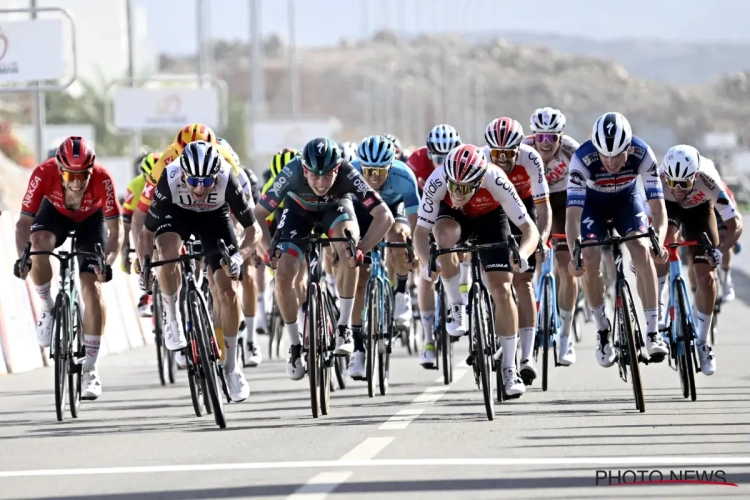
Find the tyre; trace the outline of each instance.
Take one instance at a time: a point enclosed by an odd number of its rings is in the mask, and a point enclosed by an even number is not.
[[[309,382],[311,410],[313,418],[318,418],[319,414],[318,385],[318,377],[319,373],[318,360],[317,330],[316,319],[318,315],[319,304],[317,302],[318,292],[317,283],[311,283],[308,289],[307,327],[305,333],[307,352],[307,370]]]
[[[382,295],[379,280],[373,278],[368,289],[367,297],[368,309],[367,315],[366,348],[366,377],[369,397],[374,397],[375,389],[374,385],[375,365],[376,360],[375,355],[376,346],[378,342],[381,322],[380,316]]]
[[[641,413],[645,412],[645,403],[639,367],[638,351],[636,346],[636,342],[634,320],[637,321],[634,310],[632,297],[628,283],[624,280],[620,280],[618,284],[620,295],[623,301],[623,338],[627,346],[622,346],[623,349],[627,349],[631,379],[636,407]]]
[[[475,357],[474,362],[478,364],[478,368],[480,373],[480,383],[482,391],[486,413],[489,420],[494,420],[495,413],[494,406],[494,397],[492,383],[492,368],[494,360],[489,347],[490,341],[494,336],[488,320],[489,303],[478,283],[472,285],[473,304],[472,309],[473,322],[472,320],[472,334],[475,340]]]
[[[53,354],[55,375],[55,402],[57,421],[63,421],[65,405],[67,369],[66,357],[67,335],[67,297],[64,293],[60,293],[57,298],[54,313],[55,315],[53,327],[53,342],[54,350]]]
[[[695,380],[694,376],[695,372],[694,367],[694,332],[688,320],[688,304],[685,292],[686,289],[683,281],[678,277],[677,290],[677,303],[680,308],[678,330],[678,340],[682,343],[682,347],[684,351],[684,356],[680,356],[681,360],[684,365],[685,379],[683,383],[683,397],[687,398],[689,394],[692,401],[696,401],[697,398]]]
[[[83,346],[83,325],[80,305],[76,302],[73,309],[73,327],[71,330],[73,336],[72,349],[68,357],[68,392],[71,416],[77,419],[80,407],[82,388],[81,386],[82,366],[76,362],[76,357],[84,356],[85,352]]]
[[[219,393],[218,384],[217,361],[210,339],[213,335],[207,309],[201,296],[194,290],[190,295],[191,319],[195,326],[195,330],[204,382],[211,404],[216,424],[221,428],[226,428],[226,422],[223,405],[223,401]]]

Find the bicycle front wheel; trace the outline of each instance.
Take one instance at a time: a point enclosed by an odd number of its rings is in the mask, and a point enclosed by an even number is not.
[[[381,309],[382,294],[379,280],[373,279],[370,284],[368,297],[368,302],[366,342],[366,377],[369,397],[374,397],[375,389],[375,383],[374,381],[376,360],[375,355],[376,346],[379,342],[381,323],[380,313]]]
[[[71,416],[77,419],[81,400],[82,389],[81,385],[82,365],[77,363],[77,358],[85,357],[85,351],[83,347],[83,325],[80,304],[75,303],[72,311],[73,317],[73,325],[70,330],[72,337],[70,340],[68,350],[68,392]]]
[[[317,283],[311,283],[308,288],[307,299],[307,327],[305,333],[307,352],[307,370],[309,382],[311,409],[313,418],[318,418],[319,414],[318,385],[319,382],[318,351],[317,318],[320,305],[317,301],[319,296]]]
[[[684,379],[681,378],[683,389],[683,397],[687,398],[688,394],[693,402],[697,399],[694,371],[693,349],[694,347],[694,333],[688,320],[689,311],[685,294],[685,289],[684,282],[678,278],[677,287],[677,302],[679,309],[678,340],[682,345],[683,355],[678,357],[678,362],[679,370],[684,373]]]
[[[636,407],[640,412],[645,412],[645,403],[640,373],[638,352],[634,330],[634,320],[636,321],[632,297],[628,283],[624,280],[620,280],[618,284],[619,294],[623,303],[623,322],[624,330],[622,333],[622,339],[626,345],[620,347],[622,350],[627,352],[634,396]]]
[[[208,312],[201,296],[195,291],[190,291],[191,322],[194,326],[203,377],[213,411],[216,424],[221,428],[226,428],[226,421],[224,413],[223,402],[218,389],[217,359],[212,340],[213,334]]]
[[[472,334],[475,340],[475,357],[474,362],[478,364],[480,375],[480,384],[482,389],[486,413],[489,420],[494,420],[495,413],[494,408],[494,401],[492,383],[492,369],[493,357],[490,353],[490,340],[494,337],[488,321],[489,302],[485,296],[485,294],[478,283],[474,283],[472,287],[472,313],[473,317],[472,326]]]
[[[385,329],[384,336],[378,341],[378,358],[379,386],[381,395],[386,395],[388,391],[389,381],[389,375],[390,355],[395,327],[393,316],[393,294],[389,284],[384,296],[384,321]]]
[[[441,348],[443,377],[444,385],[448,385],[453,381],[452,352],[451,338],[447,331],[447,312],[446,301],[444,298],[445,294],[441,285],[441,292],[437,299],[441,301],[440,306],[440,326],[439,331]]]
[[[546,392],[548,388],[549,360],[551,324],[552,312],[552,293],[554,293],[551,276],[547,275],[544,278],[542,293],[542,310],[540,317],[542,330],[543,350],[542,375],[542,390]]]
[[[66,371],[67,373],[66,358],[67,334],[68,326],[67,322],[68,312],[68,297],[62,292],[57,296],[54,312],[54,318],[53,329],[54,337],[53,346],[54,350],[53,355],[55,375],[55,403],[57,420],[61,422],[64,418],[66,381]]]

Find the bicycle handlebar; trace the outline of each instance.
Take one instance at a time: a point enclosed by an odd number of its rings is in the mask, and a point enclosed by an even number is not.
[[[38,255],[48,255],[57,259],[61,262],[65,261],[66,262],[72,258],[81,256],[86,257],[94,257],[97,261],[97,266],[100,271],[104,272],[106,266],[105,263],[105,258],[102,246],[100,243],[95,243],[95,252],[85,251],[71,251],[73,252],[61,251],[57,252],[53,251],[31,251],[32,242],[26,242],[21,257],[17,260],[20,263],[21,269],[17,269],[20,275],[20,270],[24,267],[31,256]]]
[[[143,259],[143,264],[142,275],[148,279],[152,268],[160,267],[167,264],[176,263],[180,263],[198,259],[222,253],[222,260],[225,260],[225,264],[229,265],[230,254],[226,245],[223,239],[219,239],[217,242],[218,249],[216,249],[199,253],[187,253],[176,258],[151,262],[151,255],[145,255]],[[148,294],[151,295],[153,291],[149,289]]]
[[[272,239],[269,251],[269,259],[274,257],[278,244],[283,243],[292,243],[308,245],[315,245],[330,246],[330,243],[337,242],[344,242],[348,243],[350,253],[352,257],[356,256],[357,247],[350,229],[344,229],[344,233],[345,237],[329,238],[323,238],[321,235],[313,233],[305,237],[287,238],[280,237],[278,230]]]
[[[412,244],[412,238],[407,236],[407,242],[389,242],[383,241],[376,245],[379,248],[405,248],[407,251],[408,259],[409,263],[414,261],[414,252]]]
[[[472,253],[484,250],[498,249],[502,248],[511,250],[514,261],[517,266],[521,259],[518,245],[513,235],[509,235],[507,242],[503,243],[502,242],[486,244],[468,245],[457,246],[446,249],[438,249],[433,235],[430,233],[430,260],[429,264],[431,272],[437,272],[437,258],[441,255],[452,253],[458,253],[463,252]]]
[[[610,234],[605,240],[599,241],[594,241],[582,243],[580,237],[576,238],[573,256],[576,270],[578,270],[582,264],[582,248],[588,247],[612,245],[614,242],[618,244],[624,242],[647,237],[649,238],[652,249],[656,255],[661,255],[661,249],[655,232],[653,227],[649,227],[647,232],[630,236],[613,236]]]

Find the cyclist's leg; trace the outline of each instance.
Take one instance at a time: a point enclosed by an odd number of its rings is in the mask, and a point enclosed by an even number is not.
[[[722,289],[717,291],[717,293],[721,294],[723,301],[728,302],[734,300],[735,296],[735,291],[731,273],[732,256],[736,248],[733,247],[723,255],[721,265],[717,272],[721,274]],[[716,221],[719,234],[719,241],[722,241],[728,229],[726,225],[719,215],[714,211]]]
[[[452,336],[459,337],[464,335],[468,328],[468,322],[466,316],[466,306],[460,292],[459,257],[455,252],[439,256],[437,260],[440,268],[440,276],[443,283],[450,314],[450,320],[446,325],[447,332]],[[433,231],[438,249],[453,248],[462,238],[463,227],[470,228],[470,220],[461,212],[452,208],[441,201],[437,219]]]
[[[664,290],[669,279],[669,262],[662,264],[654,264],[657,272],[658,286],[657,294],[658,302],[658,327],[660,330],[666,327],[666,317],[667,309],[665,299]],[[683,218],[683,210],[677,202],[665,201],[668,221],[667,233],[665,237],[665,245],[676,242],[679,236],[679,229],[682,224]]]
[[[50,262],[50,256],[46,255],[31,256],[32,264],[30,275],[41,304],[39,317],[39,321],[36,327],[37,340],[42,347],[49,347],[51,343],[53,320],[53,316],[51,312],[54,307],[54,298],[51,291],[53,272]],[[66,240],[68,231],[72,226],[72,221],[58,212],[49,201],[45,199],[35,217],[31,226],[30,240],[32,251],[51,251],[55,248],[61,246]]]
[[[365,363],[366,347],[364,341],[364,334],[362,330],[362,326],[366,297],[365,298],[367,282],[371,274],[371,259],[369,253],[365,258],[364,264],[359,267],[359,272],[352,315],[352,334],[354,346],[348,369],[348,373],[352,378],[359,379],[365,377]],[[372,216],[361,205],[357,204],[354,208],[360,235],[366,234],[372,222]]]
[[[536,258],[533,253],[528,260],[529,270],[523,273],[513,273],[513,284],[517,297],[518,330],[521,346],[520,368],[527,380],[532,380],[537,377],[531,356],[535,338],[536,312],[536,300],[533,280],[536,269]],[[533,199],[530,195],[523,202],[534,224],[536,224],[536,209]],[[521,231],[514,223],[510,228],[511,234],[520,235]]]
[[[689,248],[689,258],[693,265],[697,287],[694,305],[698,354],[702,372],[706,375],[712,375],[716,368],[716,360],[711,348],[709,335],[713,316],[714,305],[717,294],[717,289],[714,272],[705,255],[700,251],[700,247],[694,246]],[[703,233],[707,234],[716,247],[719,243],[719,238],[716,217],[710,202],[688,209],[683,222],[684,237],[688,240],[698,240]]]
[[[248,363],[252,366],[256,366],[263,361],[257,340],[256,323],[258,288],[256,281],[256,274],[255,269],[256,259],[255,255],[252,255],[243,262],[242,271],[242,310],[244,314],[247,347],[249,355]]]
[[[559,364],[567,366],[575,363],[576,359],[573,341],[570,336],[575,315],[575,309],[578,293],[578,280],[570,275],[568,267],[571,258],[567,243],[563,240],[555,240],[555,256],[554,269],[555,281],[558,286],[557,294],[558,310],[561,324],[559,354]],[[567,191],[560,191],[550,194],[550,204],[552,212],[552,221],[551,234],[565,234]]]
[[[329,289],[333,293],[334,297],[338,298],[338,290],[336,280],[336,265],[334,265],[333,253],[333,249],[330,247],[325,247],[323,251],[324,269],[325,271],[327,284]]]
[[[340,299],[339,304],[338,333],[336,339],[336,355],[347,355],[352,353],[353,347],[351,330],[354,299],[359,273],[357,268],[353,268],[341,261],[346,260],[349,250],[348,244],[343,242],[338,242],[331,244],[340,258],[339,265],[335,266],[337,286]],[[321,228],[329,237],[338,238],[344,238],[344,231],[348,229],[354,237],[355,242],[359,241],[360,235],[359,228],[352,201],[348,199],[340,199],[322,215]]]
[[[412,319],[411,298],[407,287],[410,269],[407,250],[400,248],[389,248],[387,252],[389,271],[392,267],[393,273],[389,274],[391,281],[396,283],[395,290],[394,318],[400,326],[408,325]],[[404,202],[399,202],[389,207],[394,217],[394,223],[386,236],[386,241],[394,243],[406,243],[407,239],[411,234],[409,223],[404,207]]]

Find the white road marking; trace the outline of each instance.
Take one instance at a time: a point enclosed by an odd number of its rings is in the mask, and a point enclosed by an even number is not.
[[[354,472],[346,471],[348,472],[325,472],[318,474],[312,478],[304,485],[292,494],[287,497],[287,500],[323,500],[341,484],[347,480]]]
[[[350,451],[343,456],[340,460],[352,461],[365,460],[370,460],[373,458],[395,439],[394,437],[372,437],[366,439]]]
[[[412,409],[406,408],[408,409],[401,410],[378,428],[378,430],[403,430],[415,419],[426,410],[416,408]]]
[[[342,460],[296,461],[170,465],[91,468],[0,471],[0,478],[71,476],[98,475],[128,475],[152,473],[173,473],[239,470],[264,470],[350,468],[405,467],[450,466],[454,467],[477,466],[555,466],[578,465],[690,465],[702,466],[725,465],[750,466],[750,456],[714,456],[708,455],[703,457],[685,456],[576,457],[504,458],[423,458],[363,460]]]

